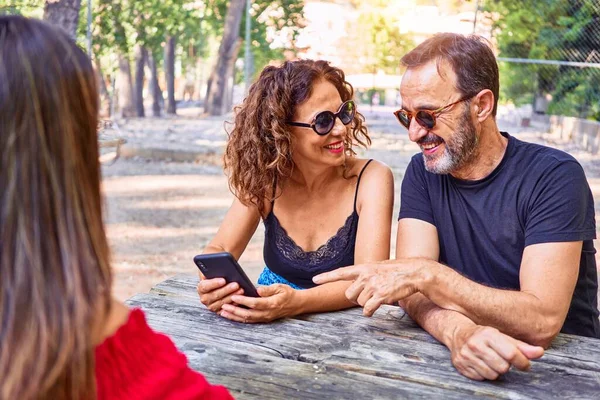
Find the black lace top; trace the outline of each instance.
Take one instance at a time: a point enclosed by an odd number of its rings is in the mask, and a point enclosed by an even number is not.
[[[354,264],[354,252],[359,216],[356,209],[356,202],[360,180],[365,169],[372,160],[369,160],[360,172],[357,182],[354,201],[354,210],[345,223],[327,242],[314,251],[306,252],[291,239],[286,231],[281,225],[272,208],[270,212],[264,220],[265,230],[265,237],[263,254],[267,267],[273,272],[293,283],[303,288],[308,288],[316,286],[311,280],[315,275],[342,267]]]

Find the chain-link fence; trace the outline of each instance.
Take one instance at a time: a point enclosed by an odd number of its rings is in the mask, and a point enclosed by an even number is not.
[[[491,37],[498,49],[501,84],[501,100],[513,102],[517,106],[530,106],[534,116],[553,115],[600,121],[600,0],[504,0],[500,1],[486,0],[481,2],[481,11],[478,16],[478,21],[491,20]]]

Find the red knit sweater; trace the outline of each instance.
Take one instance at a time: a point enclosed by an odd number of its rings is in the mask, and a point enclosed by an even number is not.
[[[95,349],[98,400],[108,399],[112,400],[125,399],[131,400],[168,399],[234,399],[224,387],[210,385],[204,377],[188,367],[185,355],[179,351],[167,336],[155,332],[148,326],[143,312],[137,308],[130,312],[128,320],[114,335],[108,338]]]

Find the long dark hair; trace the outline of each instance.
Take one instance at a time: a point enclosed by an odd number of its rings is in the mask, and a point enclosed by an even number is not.
[[[314,83],[322,79],[334,84],[343,102],[353,98],[354,92],[350,83],[346,81],[344,72],[322,60],[287,61],[280,66],[268,66],[261,73],[259,78],[250,88],[249,93],[241,105],[234,109],[235,118],[224,156],[224,168],[228,172],[230,189],[245,206],[255,205],[263,214],[264,202],[273,196],[273,187],[275,182],[282,184],[290,177],[294,165],[291,152],[292,146],[292,136],[286,122],[292,119],[296,108],[310,97]],[[367,147],[371,142],[362,114],[357,112],[345,141],[347,155],[354,155],[353,147],[357,145]]]
[[[95,398],[93,327],[109,313],[111,278],[108,246],[103,225],[97,138],[98,97],[95,76],[90,60],[64,32],[43,22],[15,16],[0,16],[0,355],[0,399],[50,398],[54,399]]]

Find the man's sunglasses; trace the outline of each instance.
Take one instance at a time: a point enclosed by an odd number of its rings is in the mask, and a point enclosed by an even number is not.
[[[419,110],[412,112],[402,109],[395,111],[394,114],[400,123],[407,129],[409,129],[413,116],[419,125],[428,130],[430,130],[434,128],[436,124],[436,118],[444,111],[454,105],[470,99],[476,95],[470,95],[461,98],[457,101],[434,110]]]
[[[344,125],[350,124],[354,118],[356,113],[356,107],[354,101],[348,100],[342,104],[336,113],[329,111],[322,111],[315,116],[311,124],[296,122],[287,122],[287,124],[293,126],[311,128],[319,135],[323,136],[331,132],[335,125],[336,118],[339,118]]]

